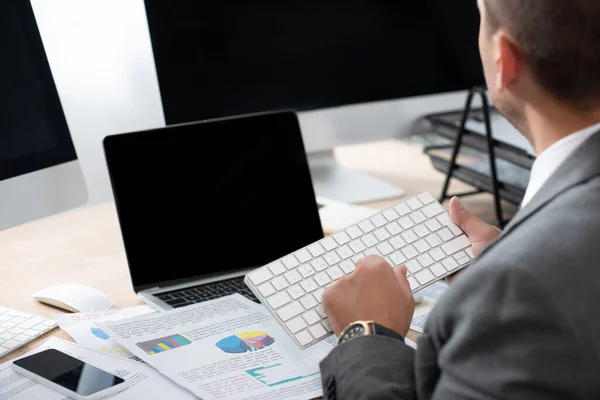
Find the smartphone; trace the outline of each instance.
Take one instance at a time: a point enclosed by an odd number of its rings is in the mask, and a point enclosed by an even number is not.
[[[12,370],[74,400],[97,400],[116,393],[127,388],[125,381],[121,378],[71,356],[55,349],[48,349],[20,359],[13,362]]]

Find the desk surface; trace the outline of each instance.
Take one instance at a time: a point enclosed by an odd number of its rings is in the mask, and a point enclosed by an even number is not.
[[[111,299],[114,307],[119,308],[143,304],[134,293],[132,288],[115,208],[113,202],[80,208],[0,232],[0,305],[38,315],[49,317],[60,310],[36,302],[31,296],[37,290],[59,283],[77,282],[92,286],[106,293]],[[392,140],[346,147],[336,150],[336,156],[341,164],[357,169],[404,188],[408,196],[426,191],[436,195],[441,192],[444,176],[433,168],[428,157],[423,153],[421,144],[400,140]],[[492,197],[486,193],[465,198],[465,204],[485,219],[493,221]],[[0,361],[4,362],[31,349],[52,335],[71,340],[66,333],[58,329]],[[383,208],[391,206],[395,200],[367,204],[372,207]],[[455,192],[473,189],[454,181],[451,190]],[[506,209],[509,213],[511,204],[505,204]],[[416,338],[413,331],[409,337]]]

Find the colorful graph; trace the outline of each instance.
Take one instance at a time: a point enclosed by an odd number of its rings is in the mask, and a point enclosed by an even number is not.
[[[90,329],[92,334],[98,338],[104,340],[108,340],[109,338],[109,337],[105,332],[100,329],[96,327],[91,327]]]
[[[217,342],[216,346],[226,353],[244,353],[250,351],[255,351],[269,346],[274,343],[275,339],[266,332],[262,331],[250,331],[226,337]]]
[[[164,337],[157,339],[152,340],[138,343],[136,345],[146,352],[151,355],[156,354],[180,347],[190,344],[191,342],[180,334],[176,334],[176,335]]]
[[[269,387],[280,385],[286,383],[303,379],[319,374],[319,371],[306,374],[299,374],[292,370],[283,366],[282,364],[277,364],[269,366],[261,367],[251,369],[246,371],[249,375]]]

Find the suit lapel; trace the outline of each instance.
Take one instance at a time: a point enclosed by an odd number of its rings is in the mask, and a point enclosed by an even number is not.
[[[600,131],[590,137],[569,156],[550,177],[525,207],[518,212],[504,229],[502,233],[495,242],[483,251],[479,256],[482,256],[529,218],[540,210],[554,199],[569,189],[582,183],[596,176],[600,176]]]

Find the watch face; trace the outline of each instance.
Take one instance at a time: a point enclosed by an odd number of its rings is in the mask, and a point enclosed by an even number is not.
[[[357,337],[364,336],[365,332],[365,327],[361,324],[355,324],[351,326],[344,332],[344,336],[342,340],[342,341],[346,341]]]

